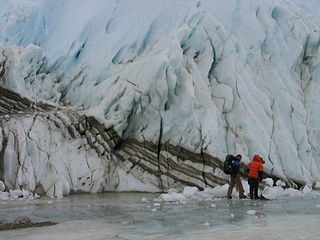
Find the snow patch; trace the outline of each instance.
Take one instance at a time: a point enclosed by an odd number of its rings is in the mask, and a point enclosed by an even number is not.
[[[281,187],[285,187],[286,186],[285,182],[281,180],[277,180],[276,182],[276,186]]]
[[[247,214],[252,215],[256,214],[256,210],[251,210],[247,211]]]
[[[263,183],[268,186],[272,187],[274,184],[274,182],[272,178],[266,178],[262,180],[262,184]]]
[[[19,200],[20,201],[28,201],[36,199],[40,198],[39,197],[39,195],[28,191],[23,189],[21,190],[17,189],[19,190],[9,190],[9,192],[0,192],[0,200],[9,201]]]
[[[3,192],[5,189],[5,185],[0,179],[0,192]]]

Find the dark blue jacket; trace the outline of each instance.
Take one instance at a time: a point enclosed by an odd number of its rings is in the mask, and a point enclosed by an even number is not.
[[[232,162],[233,169],[233,173],[232,176],[234,177],[239,173],[240,167],[240,161],[234,160]]]

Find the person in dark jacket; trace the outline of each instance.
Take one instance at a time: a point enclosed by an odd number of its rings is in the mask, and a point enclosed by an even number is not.
[[[249,164],[247,167],[248,175],[248,183],[250,187],[250,198],[253,199],[253,198],[258,199],[258,192],[259,182],[261,182],[262,178],[262,174],[264,169],[263,164],[266,162],[257,154],[256,153],[253,157],[253,160]]]
[[[239,193],[239,198],[246,198],[242,184],[239,172],[240,170],[240,162],[242,158],[243,157],[239,154],[235,157],[233,157],[232,165],[233,167],[233,172],[230,176],[229,188],[228,189],[227,194],[227,198],[232,198],[232,192],[235,185],[237,186]]]

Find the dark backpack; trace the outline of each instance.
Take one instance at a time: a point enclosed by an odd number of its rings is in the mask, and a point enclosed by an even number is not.
[[[233,162],[234,158],[232,154],[231,156],[230,154],[226,156],[223,167],[223,172],[228,175],[233,174],[234,172]]]

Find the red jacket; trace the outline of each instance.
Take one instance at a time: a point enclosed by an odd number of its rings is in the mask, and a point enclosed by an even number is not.
[[[251,178],[259,178],[259,172],[263,172],[264,169],[263,164],[265,163],[263,159],[257,154],[255,154],[253,158],[253,161],[249,163],[249,165],[247,167],[249,171],[248,173],[248,177]]]

